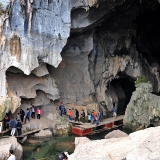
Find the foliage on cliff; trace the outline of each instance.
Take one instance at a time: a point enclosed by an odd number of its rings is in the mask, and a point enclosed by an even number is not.
[[[1,3],[0,4],[0,13],[1,15],[3,11],[3,7]]]
[[[8,7],[5,11],[3,8],[3,6],[1,2],[0,5],[0,15],[1,15],[8,12],[9,10],[9,9]]]
[[[148,83],[147,79],[143,76],[138,76],[136,82],[135,80],[135,84],[136,88],[138,84],[143,83]]]

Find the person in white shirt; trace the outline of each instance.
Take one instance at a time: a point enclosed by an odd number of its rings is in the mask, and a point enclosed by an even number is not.
[[[16,160],[16,158],[14,154],[13,155],[13,150],[10,150],[9,153],[9,158],[6,160]]]

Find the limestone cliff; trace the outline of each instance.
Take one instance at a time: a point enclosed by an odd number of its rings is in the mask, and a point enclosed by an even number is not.
[[[137,86],[136,91],[134,91],[130,101],[127,107],[124,120],[125,126],[125,127],[129,127],[129,125],[131,125],[130,128],[134,129],[135,128],[145,128],[151,125],[157,126],[159,121],[158,117],[160,116],[160,97],[155,95],[151,93],[152,91],[152,85],[148,83],[141,83]]]
[[[31,104],[40,105],[44,107],[56,100],[62,101],[66,104],[73,104],[73,106],[89,106],[89,104],[97,103],[101,107],[102,102],[109,111],[115,102],[119,102],[118,114],[124,113],[133,91],[135,90],[134,83],[137,76],[142,75],[146,77],[153,87],[153,92],[157,93],[160,91],[159,64],[160,58],[159,54],[160,49],[159,30],[160,25],[157,20],[160,14],[160,3],[156,0],[151,1],[149,0],[140,1],[134,0],[119,0],[117,1],[109,0],[23,0],[8,0],[2,1],[4,13],[0,15],[0,92],[1,100],[0,104],[2,113],[0,120],[2,120],[6,112],[12,111],[12,114],[19,107],[31,107]],[[16,98],[19,103],[14,103]],[[14,101],[10,100],[14,96]],[[27,105],[25,106],[25,101],[27,101]],[[7,106],[2,104],[6,104],[7,99]]]

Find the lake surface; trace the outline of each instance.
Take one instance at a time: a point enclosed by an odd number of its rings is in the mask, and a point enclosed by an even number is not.
[[[46,139],[37,139],[29,138],[28,141],[30,142],[25,143],[23,146],[24,151],[23,158],[25,160],[30,160],[31,158],[35,158],[37,160],[52,160],[56,159],[57,155],[58,154],[62,152],[68,150],[66,151],[70,154],[73,153],[75,147],[74,145],[74,141],[75,137],[73,136],[69,136],[71,137],[58,137],[54,138],[54,137]],[[35,144],[30,144],[33,143]]]
[[[67,137],[54,137],[46,139],[34,138],[29,138],[27,144],[26,142],[23,146],[24,152],[23,159],[26,160],[31,160],[29,159],[34,158],[37,160],[56,160],[57,156],[54,155],[56,155],[67,150],[67,151],[69,154],[73,153],[75,148],[74,141],[76,136],[71,136]],[[106,131],[92,136],[88,136],[88,138],[92,140],[103,139],[104,137],[109,131]],[[118,128],[121,130],[123,130],[123,128]]]

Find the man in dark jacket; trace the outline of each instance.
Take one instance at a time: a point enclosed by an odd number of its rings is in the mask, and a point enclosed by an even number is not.
[[[85,113],[83,109],[82,110],[82,115],[81,113],[82,119],[83,124],[85,121]]]
[[[16,129],[17,122],[14,118],[13,116],[12,119],[7,123],[10,125],[11,129],[11,136],[14,136]]]
[[[23,122],[25,114],[24,110],[20,109],[20,114],[21,122]]]
[[[75,122],[78,121],[79,123],[79,112],[76,108],[75,110]]]
[[[30,122],[30,112],[29,108],[27,108],[27,112],[25,118],[25,124],[28,119],[28,122]]]
[[[20,121],[21,120],[18,120],[16,128],[17,128],[18,136],[21,136],[22,134],[22,125]]]

